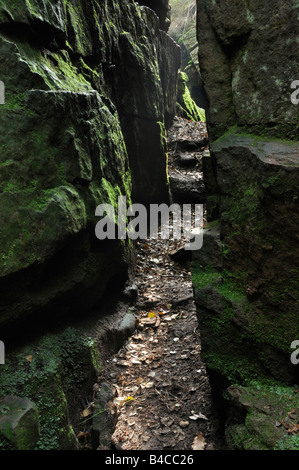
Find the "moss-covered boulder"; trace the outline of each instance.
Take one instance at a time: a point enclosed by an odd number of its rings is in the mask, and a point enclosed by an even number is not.
[[[39,450],[69,450],[78,448],[74,427],[78,432],[78,426],[80,422],[80,411],[83,411],[80,398],[89,395],[101,369],[100,356],[96,342],[89,337],[74,328],[69,328],[57,334],[48,334],[12,353],[7,354],[5,365],[1,366],[1,373],[0,396],[7,400],[6,396],[12,394],[25,399],[29,399],[35,403],[38,414],[40,429],[40,434],[34,443],[27,445]],[[4,449],[9,448],[6,437],[0,434],[0,446]],[[35,432],[34,422],[27,433]],[[27,437],[25,430],[24,439]],[[17,442],[17,447],[21,448]]]
[[[222,259],[215,270],[214,254],[207,255],[209,244],[204,241],[203,256],[194,254],[194,281],[199,320],[205,331],[203,335],[203,351],[207,354],[211,368],[231,378],[247,378],[249,369],[258,374],[268,374],[283,382],[294,383],[297,379],[297,369],[290,362],[291,344],[299,335],[298,320],[298,269],[299,251],[295,228],[298,224],[298,215],[296,203],[298,196],[298,144],[290,142],[268,141],[233,131],[211,145],[211,150],[217,162],[218,195],[220,199],[220,231],[222,246]],[[226,294],[240,298],[240,306]],[[232,374],[233,368],[238,376]]]
[[[299,406],[299,399],[297,391],[294,387],[284,387],[274,383],[272,384],[268,383],[252,382],[249,386],[245,387],[237,386],[231,386],[226,393],[226,398],[230,400],[231,406],[230,415],[226,427],[226,438],[229,450],[299,450],[299,443],[298,428],[299,418],[298,414]]]
[[[12,450],[33,450],[39,438],[40,433],[38,411],[35,404],[26,398],[22,398],[14,396],[7,396],[0,400],[0,448]]]

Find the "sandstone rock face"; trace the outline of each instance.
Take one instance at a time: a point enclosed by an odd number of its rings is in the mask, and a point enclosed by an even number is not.
[[[101,298],[107,284],[115,275],[126,277],[133,260],[131,244],[127,241],[98,241],[95,236],[95,208],[102,203],[108,203],[117,209],[118,196],[126,196],[128,204],[132,199],[140,204],[168,199],[166,164],[165,122],[170,123],[174,116],[176,103],[176,76],[180,59],[179,47],[159,28],[159,17],[151,10],[123,0],[119,2],[68,0],[42,2],[23,0],[19,2],[2,1],[0,8],[0,79],[5,83],[5,104],[0,107],[1,138],[1,168],[0,187],[1,211],[0,326],[33,313],[62,313],[74,309],[88,309]]]
[[[219,235],[222,245],[222,255],[218,265],[207,260],[194,261],[194,281],[204,355],[209,369],[234,383],[247,383],[253,380],[274,380],[291,385],[298,382],[298,368],[290,362],[291,342],[299,338],[298,313],[298,270],[299,266],[298,217],[299,178],[298,107],[291,102],[291,85],[298,75],[298,49],[295,45],[298,37],[297,17],[299,10],[297,1],[273,1],[270,6],[259,0],[248,2],[241,0],[229,1],[198,1],[198,33],[200,66],[209,105],[206,112],[210,144],[210,153],[203,162],[209,222],[219,217]]]

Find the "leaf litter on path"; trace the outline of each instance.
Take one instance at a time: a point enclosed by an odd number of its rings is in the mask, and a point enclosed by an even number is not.
[[[101,377],[104,382],[113,382],[117,391],[115,402],[117,410],[117,420],[112,439],[113,444],[116,448],[124,450],[194,450],[215,449],[216,443],[215,417],[210,388],[205,366],[201,359],[200,350],[200,340],[191,277],[190,262],[181,264],[169,255],[182,246],[182,241],[153,238],[137,242],[137,265],[135,283],[138,288],[138,297],[133,306],[137,321],[137,329],[119,353],[105,364]],[[197,135],[204,137],[206,130],[202,123],[198,123]],[[183,138],[184,130],[177,127],[181,139]],[[188,127],[184,122],[185,134]]]

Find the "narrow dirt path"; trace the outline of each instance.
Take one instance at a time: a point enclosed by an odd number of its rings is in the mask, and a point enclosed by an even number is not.
[[[216,417],[213,409],[209,382],[204,364],[201,359],[200,332],[199,334],[191,278],[189,252],[180,248],[184,247],[184,240],[179,241],[158,239],[157,235],[150,240],[137,242],[137,269],[135,282],[138,289],[138,297],[132,309],[137,318],[137,328],[120,352],[108,361],[102,375],[102,380],[113,385],[116,392],[114,403],[117,415],[117,421],[112,440],[115,449],[130,450],[191,450],[196,444],[199,449],[215,449],[217,440]],[[177,119],[169,134],[171,154],[169,167],[170,175],[179,173],[190,178],[187,172],[192,172],[192,178],[203,178],[199,172],[201,155],[204,150],[205,128],[204,124]],[[181,160],[184,171],[177,167],[177,159]],[[187,140],[187,150],[183,147]],[[197,145],[192,145],[197,138]],[[190,159],[194,160],[191,166]]]

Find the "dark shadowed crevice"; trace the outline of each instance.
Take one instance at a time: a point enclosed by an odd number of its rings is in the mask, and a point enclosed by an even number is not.
[[[65,35],[62,31],[58,30],[48,23],[37,19],[30,19],[29,24],[14,22],[1,23],[0,28],[0,35],[15,43],[29,43],[32,47],[41,48],[45,48],[52,52],[55,52],[64,47],[66,39]]]

